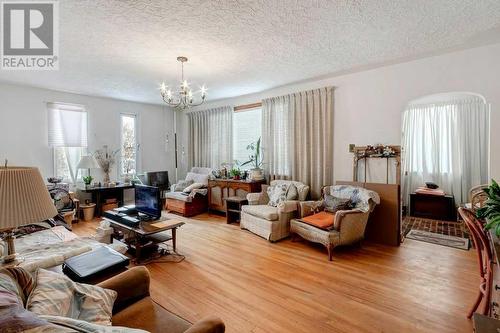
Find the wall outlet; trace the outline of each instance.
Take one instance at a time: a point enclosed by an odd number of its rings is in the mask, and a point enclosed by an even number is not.
[[[354,152],[355,144],[349,144],[349,152],[353,153]]]

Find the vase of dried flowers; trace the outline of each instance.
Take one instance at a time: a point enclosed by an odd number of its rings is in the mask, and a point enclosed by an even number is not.
[[[95,159],[104,173],[103,183],[107,186],[110,182],[110,175],[111,167],[115,164],[116,160],[116,155],[119,151],[119,149],[114,151],[109,151],[107,145],[104,145],[102,149],[98,149],[94,154]]]

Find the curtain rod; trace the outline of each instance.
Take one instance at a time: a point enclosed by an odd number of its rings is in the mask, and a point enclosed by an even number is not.
[[[242,111],[254,108],[257,108],[262,106],[262,103],[260,102],[255,103],[248,104],[236,106],[235,105],[234,110],[235,112]]]

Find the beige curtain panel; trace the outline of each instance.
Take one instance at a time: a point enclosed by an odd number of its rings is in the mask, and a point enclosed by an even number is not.
[[[233,109],[230,105],[206,110],[188,113],[189,123],[189,167],[195,166],[200,167],[219,168],[222,163],[232,163],[232,135]]]
[[[333,86],[262,100],[262,142],[265,172],[271,179],[289,179],[299,181],[309,185],[311,189],[311,194],[314,199],[320,197],[322,186],[333,184],[333,110],[334,106]]]

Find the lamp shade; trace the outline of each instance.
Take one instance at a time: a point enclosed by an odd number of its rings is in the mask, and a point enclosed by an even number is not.
[[[82,156],[77,166],[77,169],[88,169],[99,168],[99,166],[96,160],[95,160],[94,156],[90,155],[85,155],[87,156]]]
[[[52,218],[58,214],[51,197],[39,171],[38,168],[26,167],[2,167],[0,170],[0,230],[11,229],[19,226],[42,221],[47,219]]]

